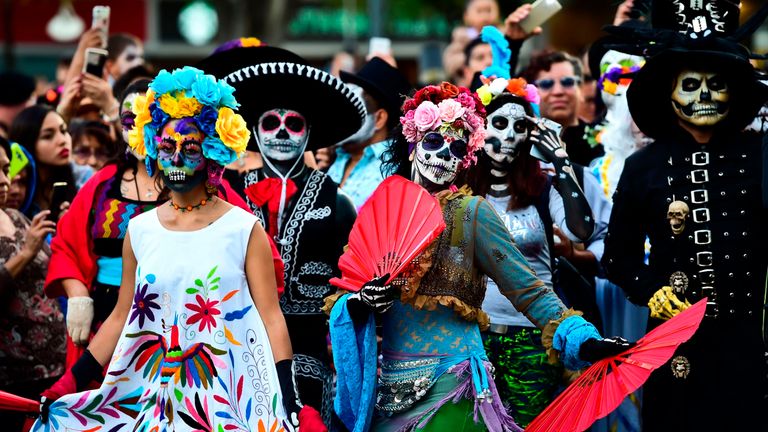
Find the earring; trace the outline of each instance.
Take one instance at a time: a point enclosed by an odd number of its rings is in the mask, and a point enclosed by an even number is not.
[[[411,162],[413,162],[415,154],[415,150],[411,152],[408,159]]]

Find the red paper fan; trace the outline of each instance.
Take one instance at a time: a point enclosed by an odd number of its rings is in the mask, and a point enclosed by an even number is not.
[[[331,279],[330,283],[340,288],[352,291],[359,291],[363,284],[379,276],[389,273],[392,280],[445,229],[441,208],[437,200],[422,187],[399,176],[392,176],[385,180],[362,207],[350,233],[348,250],[339,258],[339,267],[343,277]]]
[[[9,393],[0,390],[0,411],[18,411],[34,413],[35,412],[39,412],[40,406],[39,402],[34,400],[28,399]]]
[[[557,398],[526,428],[526,432],[570,432],[583,431],[590,427],[594,421],[611,413],[622,401],[628,395],[645,383],[652,371],[666,363],[674,353],[677,347],[691,338],[698,328],[705,314],[707,298],[705,298],[651,331],[638,341],[635,346],[621,354],[596,362],[589,368]]]

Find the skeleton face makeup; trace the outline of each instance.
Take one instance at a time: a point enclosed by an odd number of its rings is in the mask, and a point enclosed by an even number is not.
[[[308,137],[308,130],[305,118],[298,112],[285,109],[276,109],[265,112],[258,121],[257,135],[263,156],[277,162],[293,161],[302,155],[306,146]]]
[[[416,145],[413,168],[420,178],[434,185],[441,186],[448,186],[455,180],[460,162],[467,154],[467,141],[463,135],[465,131],[456,132],[451,128],[442,133],[434,131],[427,133],[422,141]]]
[[[729,102],[730,96],[728,85],[724,76],[720,74],[685,70],[679,74],[676,84],[671,96],[673,109],[678,117],[684,121],[693,125],[702,127],[713,126],[717,124],[727,117],[730,106]]]
[[[765,104],[761,109],[750,125],[745,130],[761,133],[763,134],[768,133],[768,104]],[[760,82],[764,85],[768,86],[768,81],[763,80]]]
[[[135,115],[132,110],[135,99],[141,94],[139,93],[131,93],[125,97],[119,111],[120,115],[122,137],[127,144],[128,140],[128,134],[135,126]],[[144,160],[143,156],[136,155],[132,150],[130,146],[128,146],[128,150],[132,152],[139,160]]]
[[[520,104],[508,103],[488,115],[488,125],[486,132],[485,144],[483,148],[486,154],[495,162],[505,164],[510,164],[518,154],[521,146],[528,137],[528,122],[524,108]]]
[[[206,166],[206,161],[202,153],[202,143],[204,135],[191,118],[185,118],[170,121],[163,127],[158,146],[158,165],[161,171],[165,185],[174,192],[187,192],[205,180],[207,175]]]

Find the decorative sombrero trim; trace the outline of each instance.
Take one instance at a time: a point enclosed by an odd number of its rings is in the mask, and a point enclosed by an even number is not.
[[[366,116],[366,109],[363,100],[356,94],[340,79],[321,70],[307,65],[285,62],[269,62],[244,67],[229,74],[223,80],[230,83],[240,82],[257,77],[268,75],[291,75],[314,80],[333,88],[338,91],[354,105],[360,117]]]

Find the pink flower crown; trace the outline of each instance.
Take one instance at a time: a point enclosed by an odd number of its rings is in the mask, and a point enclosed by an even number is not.
[[[467,168],[477,161],[476,152],[483,147],[486,134],[485,124],[486,118],[485,108],[478,96],[466,88],[443,82],[439,86],[435,85],[425,87],[415,93],[414,97],[405,101],[402,108],[404,115],[400,117],[404,137],[409,144],[409,153],[413,152],[416,144],[422,140],[429,131],[438,131],[442,132],[449,129],[459,132],[463,130],[470,133],[467,143],[467,154],[460,164],[461,168]]]

